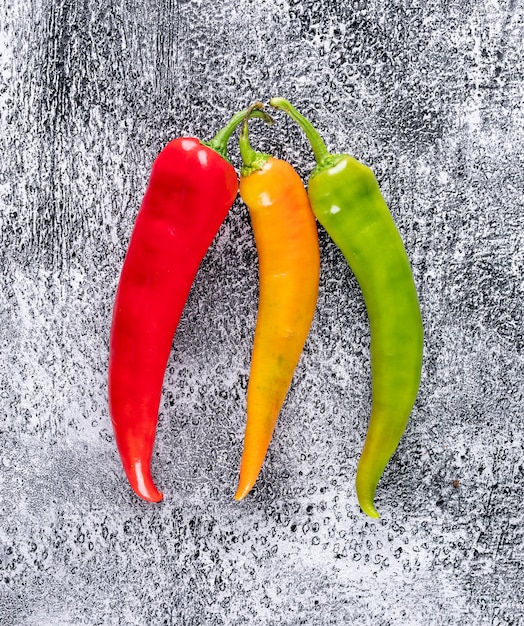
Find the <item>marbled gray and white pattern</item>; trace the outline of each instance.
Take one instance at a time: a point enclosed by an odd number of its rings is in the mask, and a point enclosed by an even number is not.
[[[223,0],[108,0],[0,0],[0,566],[0,625],[5,626],[277,626],[524,625],[524,513],[523,509],[524,321],[524,5],[522,0]],[[246,386],[257,303],[257,257],[246,209],[238,199],[201,267],[176,335],[166,376],[153,465],[154,476],[166,499],[157,506],[138,501],[127,485],[115,447],[106,400],[108,338],[113,298],[124,254],[155,155],[170,138],[184,134],[210,138],[235,110],[276,95],[286,96],[316,124],[331,150],[352,153],[374,169],[406,244],[421,297],[426,336],[422,386],[407,431],[380,484],[376,501],[383,518],[373,522],[358,510],[353,481],[370,406],[369,337],[365,310],[355,279],[329,238],[321,229],[322,274],[317,313],[260,478],[252,494],[242,504],[233,501],[243,437]],[[252,122],[253,145],[290,161],[306,180],[314,161],[305,139],[295,125],[278,111],[273,129]],[[239,167],[236,140],[230,156]]]

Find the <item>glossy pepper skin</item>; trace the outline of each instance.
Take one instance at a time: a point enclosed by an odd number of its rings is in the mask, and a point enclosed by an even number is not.
[[[348,155],[329,154],[323,141],[308,121],[288,102],[281,98],[273,98],[271,104],[289,114],[304,130],[312,146],[317,164],[309,179],[308,194],[316,217],[342,252],[359,283],[368,312],[371,339],[372,405],[368,431],[357,469],[356,490],[361,509],[371,517],[379,517],[374,502],[376,488],[386,466],[397,447],[408,421],[420,384],[423,351],[423,326],[418,298],[409,261],[401,238],[371,169]]]
[[[318,291],[320,258],[317,227],[303,183],[294,169],[285,161],[255,152],[249,147],[247,120],[241,130],[241,153],[244,163],[240,180],[240,195],[249,210],[257,250],[259,266],[259,301],[247,395],[247,418],[239,481],[235,498],[241,501],[249,492],[255,483],[261,469],[281,409],[311,326],[315,311]]]
[[[147,189],[138,213],[121,273],[115,300],[110,338],[108,388],[110,413],[117,445],[125,473],[134,492],[145,500],[158,503],[163,496],[153,482],[150,466],[154,444],[163,379],[175,331],[199,266],[238,193],[238,180],[235,170],[225,157],[227,142],[235,127],[244,119],[245,110],[232,117],[229,124],[207,144],[190,137],[174,139],[167,144],[154,161]]]

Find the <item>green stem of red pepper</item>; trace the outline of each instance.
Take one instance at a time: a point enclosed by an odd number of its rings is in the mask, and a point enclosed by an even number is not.
[[[267,124],[271,125],[274,121],[269,114],[263,110],[263,104],[259,102],[255,102],[246,110],[239,111],[233,115],[226,126],[217,132],[213,139],[200,142],[204,145],[214,150],[228,162],[227,149],[228,143],[233,133],[240,124],[248,117],[257,117],[263,119]]]

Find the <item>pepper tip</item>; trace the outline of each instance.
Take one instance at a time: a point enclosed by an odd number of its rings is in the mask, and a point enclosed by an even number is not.
[[[126,471],[131,486],[136,494],[143,499],[149,502],[158,503],[163,499],[163,493],[157,489],[152,479],[148,463],[144,463],[141,461],[137,461]]]
[[[372,502],[367,502],[365,503],[361,502],[363,503],[359,503],[361,509],[365,514],[374,519],[379,519],[380,515],[374,506]]]
[[[138,488],[132,488],[139,497],[148,502],[157,503],[162,501],[164,496],[162,492],[158,491],[155,486],[151,484],[148,489]]]
[[[146,498],[144,495],[140,494],[142,498],[147,500],[148,501],[153,503],[157,503],[162,501],[164,496],[162,492],[155,490],[155,492],[153,493],[148,493]]]
[[[236,501],[240,501],[244,499],[249,493],[251,490],[253,485],[249,484],[247,484],[239,483],[234,498]]]

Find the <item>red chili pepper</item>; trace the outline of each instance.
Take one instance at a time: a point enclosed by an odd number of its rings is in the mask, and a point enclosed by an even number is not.
[[[117,445],[126,475],[134,492],[146,501],[159,502],[163,496],[152,480],[150,466],[156,431],[163,379],[175,331],[199,266],[235,199],[238,191],[238,181],[236,171],[226,158],[227,142],[235,128],[244,118],[246,111],[240,111],[210,142],[204,143],[195,138],[178,138],[168,143],[155,160],[146,192],[137,217],[122,270],[115,301],[110,341],[109,368],[109,407]],[[257,111],[253,114],[272,122],[267,114]]]

